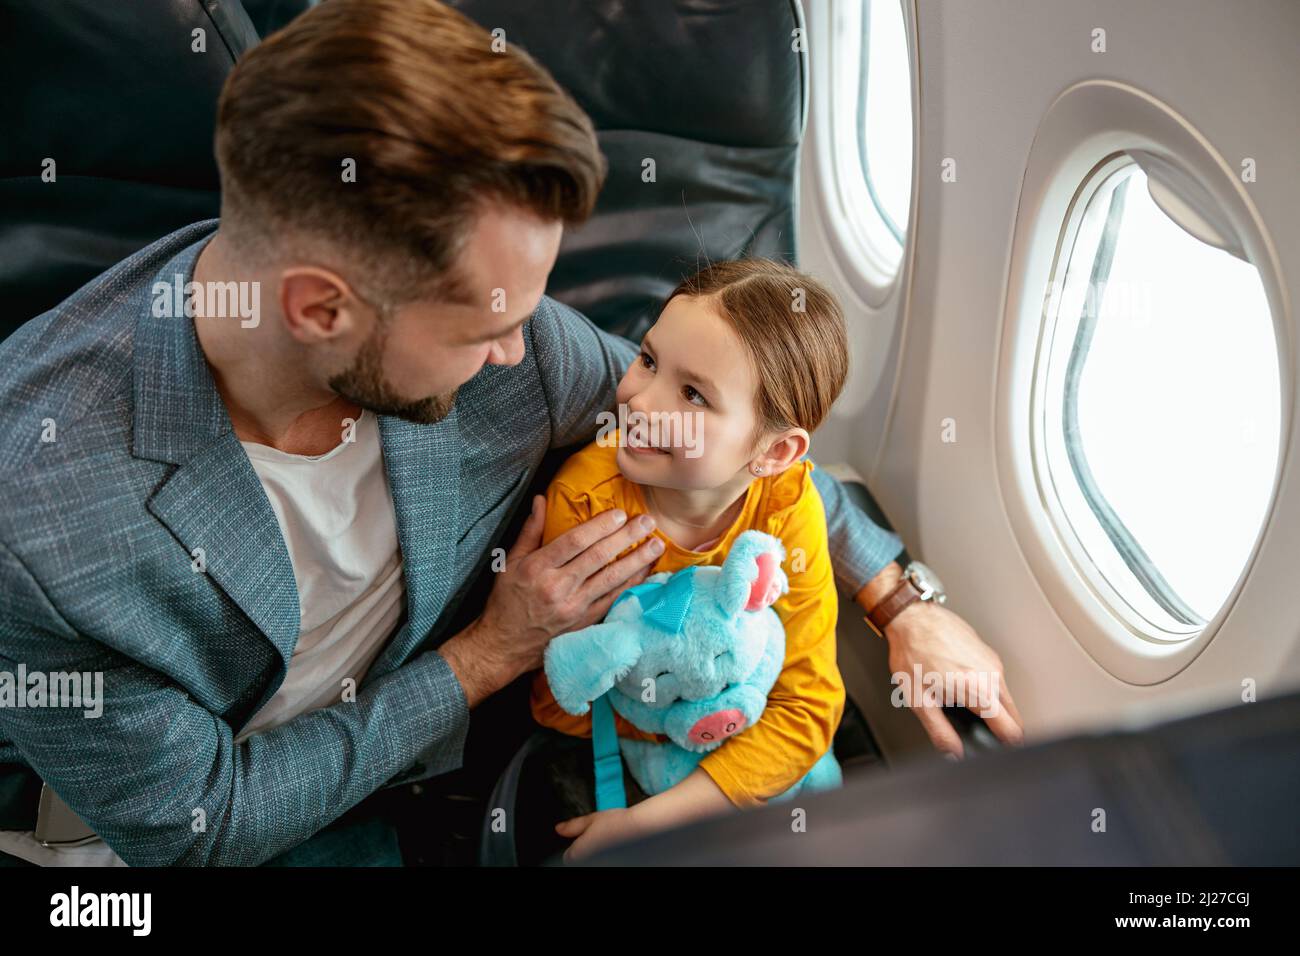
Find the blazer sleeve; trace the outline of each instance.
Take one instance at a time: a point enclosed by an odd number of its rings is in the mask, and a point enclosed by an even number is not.
[[[789,580],[789,591],[773,605],[786,629],[786,651],[782,670],[769,694],[767,706],[757,724],[728,739],[699,763],[735,806],[752,806],[781,793],[798,782],[831,747],[845,704],[846,691],[836,661],[836,626],[838,599],[827,543],[823,505],[814,485],[808,484],[781,528],[767,529],[781,538],[788,554],[783,567]]]
[[[850,598],[855,597],[861,589],[902,552],[904,543],[898,536],[874,523],[863,510],[853,503],[840,481],[816,466],[812,473],[814,483],[822,498],[825,511],[831,561],[835,573],[847,589]]]
[[[435,651],[426,652],[357,693],[356,700],[313,711],[236,744],[231,726],[165,675],[73,631],[17,557],[0,542],[0,590],[7,604],[0,618],[0,668],[12,673],[21,661],[28,671],[103,673],[100,715],[87,717],[84,707],[0,708],[0,740],[9,739],[22,757],[124,861],[133,866],[194,865],[257,865],[304,841],[418,759],[435,759],[438,774],[459,767],[470,716],[462,687],[445,660]]]
[[[560,448],[593,440],[599,427],[597,417],[601,412],[616,411],[616,394],[618,382],[640,350],[629,340],[602,330],[580,313],[545,296],[528,324],[545,399],[550,410],[552,432],[550,448]]]

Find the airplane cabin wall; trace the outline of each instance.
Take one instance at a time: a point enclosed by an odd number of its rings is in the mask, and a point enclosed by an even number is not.
[[[853,377],[812,451],[818,461],[850,463],[863,475],[914,555],[932,565],[945,581],[950,603],[999,652],[1030,738],[1240,702],[1242,679],[1254,678],[1262,696],[1300,685],[1300,591],[1293,582],[1300,563],[1300,478],[1292,464],[1297,417],[1285,414],[1279,491],[1251,571],[1214,637],[1188,665],[1167,680],[1143,686],[1111,676],[1070,632],[1032,570],[1008,516],[997,451],[999,367],[1011,282],[1012,246],[1027,160],[1040,122],[1060,93],[1081,80],[1103,77],[1132,85],[1158,98],[1189,121],[1232,166],[1245,156],[1256,158],[1259,178],[1246,188],[1278,254],[1282,294],[1291,304],[1300,300],[1300,102],[1300,4],[1292,0],[1102,0],[1085,4],[1056,0],[909,0],[903,5],[914,36],[919,93],[915,101],[913,203],[902,280],[883,301],[869,303],[828,226],[825,171],[818,163],[825,120],[816,58],[828,42],[829,7],[821,0],[809,5],[812,110],[801,170],[801,264],[827,280],[845,304],[853,343]],[[1294,396],[1296,350],[1287,344],[1282,351],[1284,401]],[[1296,342],[1292,315],[1276,316],[1286,342]],[[1107,52],[1091,52],[1092,30],[1106,29]],[[941,442],[941,422],[955,419],[957,441]],[[943,159],[956,160],[957,181],[941,181]]]

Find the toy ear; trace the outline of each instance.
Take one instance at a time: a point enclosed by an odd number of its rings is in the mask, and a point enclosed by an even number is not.
[[[548,644],[544,653],[544,669],[552,692],[561,708],[572,715],[582,715],[588,712],[590,702],[601,696],[629,671],[641,656],[642,644],[636,628],[624,622],[603,622],[556,637]]]
[[[788,582],[780,567],[780,561],[777,555],[771,552],[765,552],[758,555],[756,560],[759,570],[758,574],[751,586],[749,597],[744,609],[748,611],[756,611],[771,606],[783,592],[788,591]]]
[[[722,574],[718,594],[718,603],[727,616],[736,616],[743,610],[757,610],[770,605],[780,594],[788,589],[788,582],[780,567],[784,557],[784,549],[779,539],[759,531],[751,530],[743,533],[738,537],[722,566]]]

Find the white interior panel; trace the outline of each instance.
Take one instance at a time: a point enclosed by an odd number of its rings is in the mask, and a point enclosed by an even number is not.
[[[834,189],[827,153],[829,51],[833,48],[834,2],[811,0],[809,10],[812,109],[801,173],[801,264],[825,278],[845,303],[853,339],[853,374],[832,418],[814,440],[818,460],[846,462],[861,472],[911,550],[942,574],[953,607],[1000,653],[1030,739],[1240,702],[1243,681],[1254,681],[1261,698],[1300,686],[1300,591],[1292,583],[1300,561],[1300,477],[1295,467],[1297,417],[1285,408],[1277,497],[1243,582],[1201,638],[1178,649],[1170,666],[1143,667],[1139,651],[1127,665],[1122,648],[1107,653],[1103,608],[1037,533],[1014,464],[1025,395],[1012,380],[1024,326],[1024,281],[1053,258],[1061,226],[1025,214],[1062,215],[1049,183],[1030,163],[1053,104],[1076,85],[1098,79],[1144,95],[1174,117],[1203,149],[1186,160],[1194,169],[1215,156],[1225,177],[1247,157],[1256,161],[1257,181],[1237,183],[1233,212],[1250,222],[1248,252],[1266,278],[1281,348],[1283,395],[1292,404],[1297,370],[1295,304],[1300,298],[1300,120],[1294,104],[1300,85],[1300,5],[1291,0],[1168,0],[1076,2],[1051,0],[905,0],[916,74],[913,203],[901,275],[882,293],[857,269],[827,191]],[[1062,163],[1089,166],[1104,158],[1089,151],[1186,144],[1155,123],[1145,131],[1141,115],[1110,114],[1078,122],[1078,143],[1048,163],[1058,175]],[[1055,123],[1048,133],[1068,147],[1070,129]],[[945,418],[955,423],[956,442],[941,441]],[[941,181],[942,164],[955,160],[956,181]],[[1106,52],[1092,51],[1097,28],[1105,30]]]

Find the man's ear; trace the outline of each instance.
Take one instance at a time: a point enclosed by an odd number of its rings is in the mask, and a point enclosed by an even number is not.
[[[628,672],[642,655],[642,644],[636,627],[623,621],[598,623],[557,637],[548,644],[544,653],[544,668],[552,693],[560,707],[568,713],[579,716],[588,712],[590,702],[600,697]]]
[[[805,455],[810,445],[810,437],[807,431],[801,428],[795,427],[783,431],[765,441],[765,447],[751,462],[761,466],[763,475],[776,475],[781,473]]]
[[[348,331],[358,321],[361,304],[345,280],[330,270],[311,266],[293,266],[281,271],[279,279],[279,302],[288,331],[298,341],[308,344],[334,338]]]

